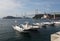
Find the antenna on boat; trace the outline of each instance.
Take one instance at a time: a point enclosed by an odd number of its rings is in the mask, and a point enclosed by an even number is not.
[[[14,25],[18,25],[18,23],[16,19],[15,19],[14,23],[16,24]],[[17,18],[17,13],[16,16]]]

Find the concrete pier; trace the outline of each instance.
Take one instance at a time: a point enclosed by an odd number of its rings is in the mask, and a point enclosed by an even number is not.
[[[60,32],[57,32],[53,34],[51,36],[51,41],[60,41]]]

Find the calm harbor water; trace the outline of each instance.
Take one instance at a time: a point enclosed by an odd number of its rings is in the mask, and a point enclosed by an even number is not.
[[[50,26],[46,27],[49,29],[39,29],[39,31],[32,32],[34,31],[27,33],[20,33],[16,31],[12,28],[12,25],[16,24],[14,23],[15,19],[6,19],[8,20],[4,19],[0,19],[0,41],[52,41],[50,39],[52,38],[50,38],[52,33],[54,33],[58,31],[60,31],[60,27],[59,29],[60,26]],[[16,19],[20,25],[21,24],[22,24],[26,21],[30,22],[30,23],[34,22],[38,22],[38,21],[31,19]],[[42,21],[41,19],[40,23]]]

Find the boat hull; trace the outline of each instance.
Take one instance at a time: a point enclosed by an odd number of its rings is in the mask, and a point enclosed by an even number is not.
[[[27,32],[34,31],[38,31],[39,28],[36,28],[24,29],[18,26],[13,26],[13,28],[14,30],[22,33],[22,32],[26,33]]]

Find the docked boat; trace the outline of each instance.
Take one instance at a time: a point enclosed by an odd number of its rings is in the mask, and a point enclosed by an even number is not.
[[[42,26],[47,25],[54,26],[55,24],[56,23],[51,21],[47,20],[49,21],[45,20],[42,22],[38,23],[34,23],[34,25],[38,25]]]
[[[40,24],[47,25],[54,26],[55,23],[53,22],[43,22]]]
[[[37,25],[29,25],[28,21],[27,23],[18,25],[13,26],[13,29],[18,31],[21,32],[27,32],[31,30],[36,30],[40,27]]]
[[[55,24],[60,24],[60,21],[54,21]]]

